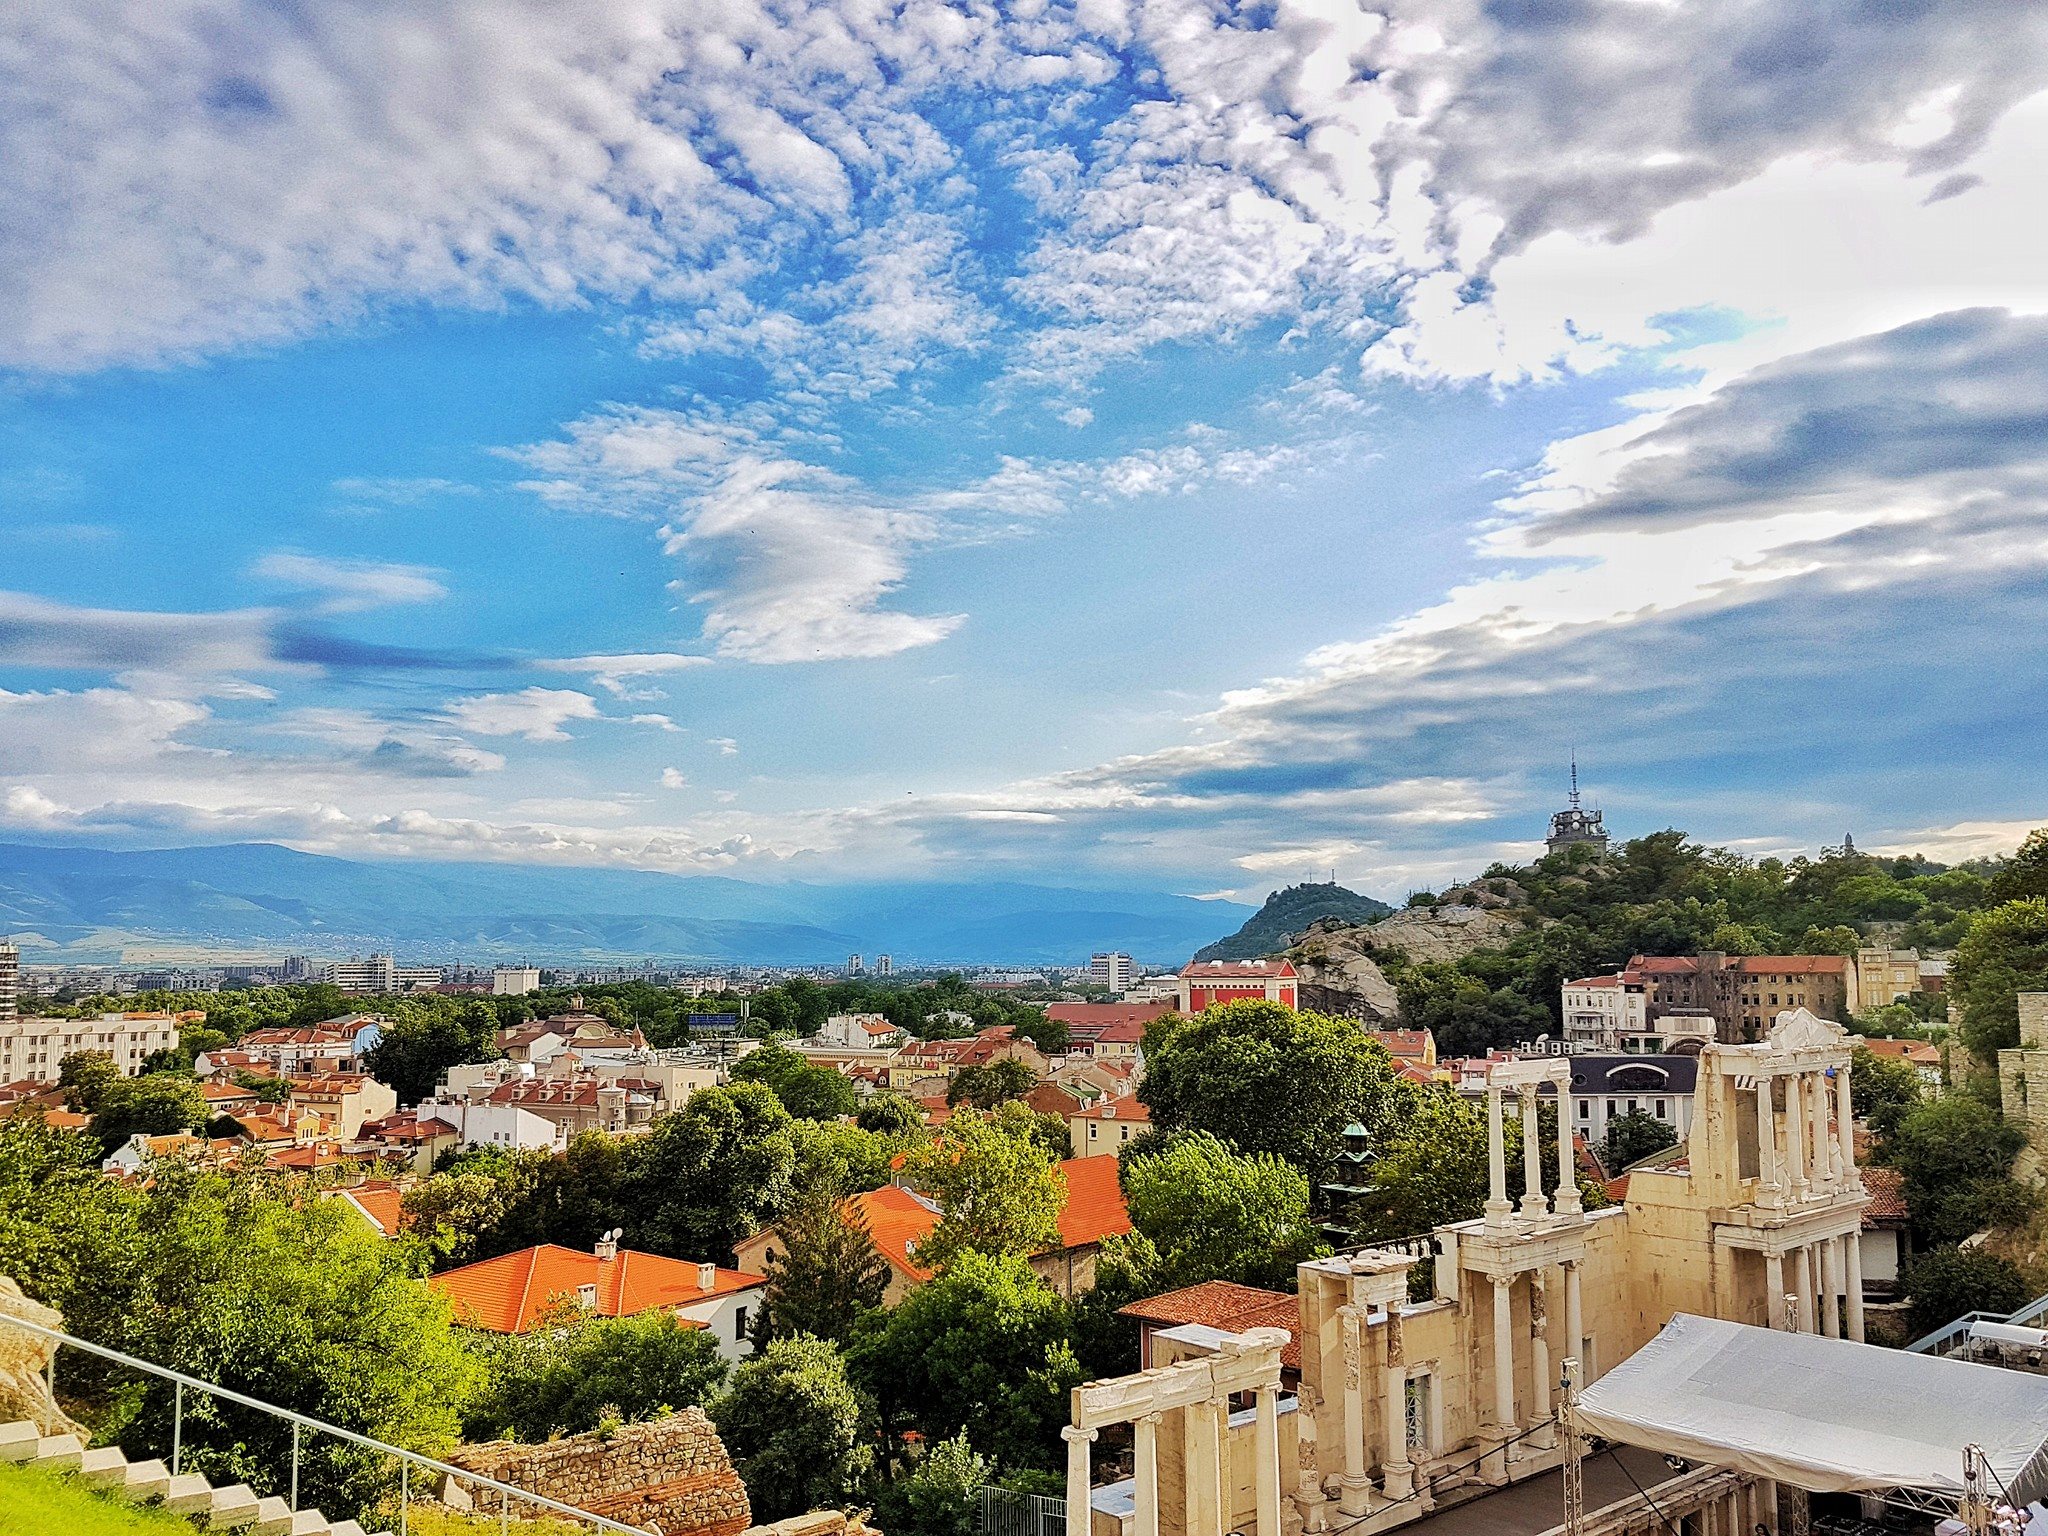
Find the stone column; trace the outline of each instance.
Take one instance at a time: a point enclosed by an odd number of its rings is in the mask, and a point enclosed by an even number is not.
[[[1865,1342],[1865,1322],[1860,1235],[1860,1231],[1847,1234],[1844,1239],[1845,1267],[1844,1284],[1847,1330],[1847,1338],[1857,1342]]]
[[[1495,1419],[1504,1436],[1511,1436],[1515,1430],[1514,1356],[1512,1326],[1512,1277],[1492,1278],[1494,1325]]]
[[[1552,1412],[1551,1358],[1548,1338],[1547,1271],[1540,1269],[1530,1273],[1531,1352],[1532,1366],[1531,1420],[1532,1430],[1530,1445],[1539,1450],[1553,1449],[1557,1444]]]
[[[1812,1121],[1813,1181],[1817,1186],[1832,1188],[1838,1176],[1833,1166],[1834,1140],[1829,1131],[1828,1081],[1820,1072],[1809,1075],[1809,1102]]]
[[[1549,1213],[1549,1205],[1541,1187],[1541,1160],[1537,1084],[1522,1084],[1519,1090],[1521,1114],[1525,1189],[1520,1208],[1523,1217],[1538,1220],[1546,1218]]]
[[[1842,1178],[1846,1183],[1855,1181],[1854,1125],[1851,1078],[1851,1066],[1846,1063],[1837,1068],[1835,1087],[1838,1153],[1842,1166]]]
[[[1837,1239],[1825,1238],[1817,1245],[1820,1271],[1820,1285],[1818,1295],[1820,1333],[1826,1338],[1838,1338],[1840,1333],[1839,1306],[1837,1298],[1838,1284]]]
[[[1583,1205],[1578,1183],[1574,1147],[1574,1127],[1576,1123],[1568,1079],[1555,1083],[1557,1094],[1557,1143],[1558,1184],[1553,1200],[1553,1209],[1559,1216],[1576,1216],[1583,1213]]]
[[[1787,1157],[1791,1198],[1796,1202],[1804,1199],[1808,1191],[1807,1156],[1805,1148],[1805,1128],[1808,1120],[1803,1086],[1804,1074],[1794,1072],[1786,1075],[1786,1113]]]
[[[1580,1261],[1572,1260],[1564,1262],[1565,1284],[1565,1321],[1567,1336],[1566,1349],[1568,1355],[1579,1360],[1578,1386],[1583,1387],[1592,1379],[1591,1364],[1586,1357]]]
[[[1402,1320],[1397,1302],[1388,1308],[1384,1376],[1385,1453],[1383,1467],[1383,1493],[1388,1500],[1404,1498],[1413,1491],[1413,1467],[1407,1457],[1406,1390],[1405,1351]]]
[[[1776,1204],[1783,1194],[1776,1148],[1775,1119],[1773,1100],[1773,1078],[1766,1076],[1758,1079],[1756,1087],[1757,1131],[1759,1154],[1759,1198]]]
[[[1204,1475],[1212,1492],[1214,1512],[1213,1536],[1224,1536],[1235,1529],[1235,1480],[1231,1469],[1229,1420],[1231,1415],[1230,1403],[1227,1395],[1207,1406],[1209,1425],[1205,1436],[1207,1459]]]
[[[1777,1252],[1768,1252],[1764,1255],[1766,1272],[1766,1326],[1781,1330],[1785,1328],[1785,1280],[1783,1255]]]
[[[1091,1492],[1092,1474],[1090,1445],[1097,1437],[1097,1431],[1068,1425],[1062,1428],[1061,1435],[1067,1444],[1067,1475],[1066,1508],[1067,1531],[1073,1536],[1088,1536],[1092,1520]]]
[[[1280,1497],[1281,1475],[1277,1413],[1278,1386],[1260,1386],[1255,1393],[1254,1450],[1255,1468],[1256,1536],[1282,1536]]]
[[[1356,1304],[1347,1304],[1339,1310],[1342,1327],[1344,1371],[1343,1424],[1343,1470],[1339,1495],[1339,1509],[1345,1516],[1364,1516],[1369,1506],[1370,1482],[1366,1474],[1362,1364],[1364,1317]]]
[[[1795,1290],[1797,1294],[1799,1331],[1809,1333],[1815,1332],[1816,1319],[1810,1250],[1802,1248],[1793,1250]]]
[[[1134,1513],[1133,1536],[1160,1536],[1158,1489],[1157,1433],[1160,1419],[1159,1413],[1141,1415],[1134,1423]]]
[[[1487,1089],[1488,1140],[1489,1152],[1489,1195],[1485,1208],[1485,1220],[1488,1227],[1498,1229],[1507,1227],[1514,1208],[1507,1194],[1505,1160],[1502,1096],[1500,1088],[1489,1082]]]

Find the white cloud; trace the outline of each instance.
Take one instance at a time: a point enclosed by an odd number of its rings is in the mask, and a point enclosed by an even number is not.
[[[654,729],[668,733],[682,734],[682,729],[671,717],[658,713],[641,713],[630,716],[629,723]]]
[[[690,781],[681,771],[671,765],[663,768],[660,777],[660,783],[663,788],[671,790],[680,790],[688,787]]]
[[[593,684],[622,700],[641,700],[660,697],[659,690],[634,686],[635,680],[666,675],[711,664],[710,657],[663,652],[598,655],[536,661],[535,666],[543,671],[569,672],[587,675]]]
[[[724,756],[737,756],[740,750],[737,741],[732,738],[711,738],[707,743]]]
[[[597,719],[602,716],[594,699],[577,691],[530,687],[517,692],[485,694],[450,701],[441,713],[455,727],[486,736],[519,736],[531,742],[554,742],[572,739],[562,727],[567,721]]]
[[[309,555],[282,550],[262,557],[250,568],[253,575],[298,591],[325,594],[317,606],[320,612],[334,614],[360,611],[377,607],[433,601],[448,595],[437,574],[420,566]]]

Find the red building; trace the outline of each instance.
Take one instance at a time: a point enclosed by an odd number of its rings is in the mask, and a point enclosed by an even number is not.
[[[1271,1000],[1292,1008],[1297,1006],[1297,974],[1289,962],[1277,958],[1248,961],[1191,962],[1179,975],[1181,1013],[1194,1016],[1214,1005],[1248,999]]]

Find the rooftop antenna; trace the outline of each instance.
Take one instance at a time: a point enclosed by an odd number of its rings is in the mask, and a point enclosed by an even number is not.
[[[1571,754],[1569,804],[1573,810],[1579,809],[1581,804],[1581,796],[1577,778],[1575,748]]]

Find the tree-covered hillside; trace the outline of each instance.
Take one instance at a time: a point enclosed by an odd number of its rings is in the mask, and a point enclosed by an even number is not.
[[[1287,948],[1292,939],[1320,918],[1332,918],[1366,924],[1388,915],[1393,909],[1383,902],[1351,891],[1335,883],[1305,883],[1272,893],[1261,908],[1234,934],[1196,952],[1196,960],[1240,960],[1276,954]]]

